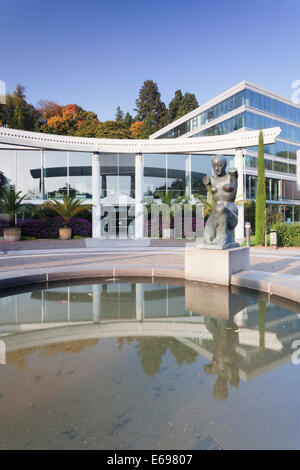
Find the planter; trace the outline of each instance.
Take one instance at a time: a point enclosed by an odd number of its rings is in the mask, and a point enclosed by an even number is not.
[[[22,230],[20,227],[12,227],[8,228],[4,228],[3,230],[3,233],[4,241],[19,241],[21,240],[21,236]]]
[[[59,229],[59,238],[62,240],[70,240],[72,235],[72,228],[66,227]]]

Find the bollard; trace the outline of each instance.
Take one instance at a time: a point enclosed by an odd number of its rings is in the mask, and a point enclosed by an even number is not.
[[[246,239],[246,246],[249,247],[250,247],[250,238],[251,226],[250,222],[245,222]]]
[[[270,235],[270,244],[274,250],[275,249],[277,248],[277,231],[275,230],[271,230]]]

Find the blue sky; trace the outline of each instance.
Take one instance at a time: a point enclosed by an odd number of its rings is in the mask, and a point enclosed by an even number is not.
[[[227,0],[204,1],[200,0],[132,0],[111,2],[99,0],[53,0],[49,3],[38,0],[0,0],[0,29],[1,33],[0,80],[5,80],[8,92],[12,92],[18,82],[25,86],[28,100],[35,104],[41,99],[53,100],[61,104],[76,103],[85,108],[96,112],[100,120],[113,119],[118,105],[125,111],[133,112],[140,87],[145,79],[151,79],[157,82],[164,102],[168,104],[177,89],[195,93],[200,104],[245,79],[288,97],[291,97],[291,83],[295,80],[300,80],[300,4],[299,0],[250,0],[237,1]]]

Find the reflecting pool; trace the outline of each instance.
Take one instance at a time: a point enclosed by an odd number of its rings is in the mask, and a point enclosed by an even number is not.
[[[299,401],[300,379],[300,320],[300,305],[247,290],[217,286],[209,286],[191,282],[126,280],[122,281],[107,279],[74,284],[51,284],[37,287],[32,291],[13,291],[0,294],[0,449],[241,449],[300,449],[300,410]]]

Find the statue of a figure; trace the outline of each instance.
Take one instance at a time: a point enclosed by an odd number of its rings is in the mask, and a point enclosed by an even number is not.
[[[238,222],[238,207],[234,202],[236,197],[238,173],[236,169],[230,168],[226,174],[227,160],[223,155],[215,155],[212,160],[212,166],[216,177],[205,176],[203,179],[205,186],[210,188],[214,202],[214,204],[211,215],[209,216],[204,229],[204,244],[214,246],[217,248],[231,248],[240,246],[235,242],[234,235],[234,229]]]

